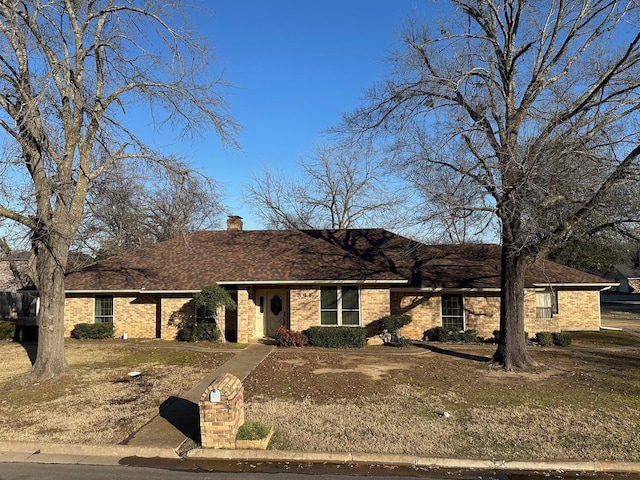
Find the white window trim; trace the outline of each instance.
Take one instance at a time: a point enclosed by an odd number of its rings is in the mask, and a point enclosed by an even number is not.
[[[116,306],[115,297],[112,295],[95,295],[93,298],[94,301],[93,306],[93,323],[99,323],[95,321],[97,316],[96,313],[96,299],[99,298],[111,298],[112,304],[112,308],[111,323],[115,325],[116,309],[115,304]],[[100,323],[104,323],[106,322],[102,322]]]
[[[357,310],[358,314],[358,325],[343,325],[342,320],[342,290],[343,286],[337,285],[323,285],[319,291],[319,313],[320,311],[319,325],[326,327],[337,327],[341,326],[350,327],[358,327],[362,326],[361,290],[360,286],[356,286],[358,294],[358,306]],[[337,288],[337,317],[338,323],[334,325],[332,324],[322,324],[322,311],[333,311],[335,310],[323,309],[322,306],[322,288]],[[348,287],[354,287],[354,285],[345,285]],[[346,312],[351,312],[355,310],[350,309]]]
[[[444,304],[443,297],[448,296],[457,296],[461,298],[462,318],[463,323],[461,331],[466,331],[466,320],[465,295],[461,294],[451,293],[447,293],[445,294],[441,294],[440,299],[440,308],[441,306],[440,315],[440,320],[442,328],[448,328],[444,326]]]

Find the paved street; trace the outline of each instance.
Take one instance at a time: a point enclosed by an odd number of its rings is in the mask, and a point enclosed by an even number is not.
[[[601,295],[602,307],[602,323],[603,327],[621,328],[639,333],[640,335],[640,294],[626,294],[604,293]]]
[[[307,464],[280,466],[277,470],[272,467],[263,469],[264,465],[240,462],[235,471],[206,471],[206,467],[198,471],[193,471],[194,465],[177,465],[178,470],[144,467],[18,463],[0,463],[0,480],[85,480],[89,478],[99,480],[231,480],[245,479],[250,480],[344,480],[348,478],[374,478],[378,480],[395,480],[410,478],[418,478],[434,480],[527,480],[537,480],[543,476],[539,473],[518,472],[513,474],[450,469],[440,470],[414,470],[403,468],[377,466],[373,471],[369,466],[355,465],[318,465],[314,468]],[[554,472],[553,477],[557,479],[563,478],[597,480],[640,480],[640,475],[592,473],[581,474],[573,472],[568,473]]]

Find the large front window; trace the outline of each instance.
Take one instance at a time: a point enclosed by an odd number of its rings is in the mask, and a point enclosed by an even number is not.
[[[114,310],[113,307],[113,296],[97,296],[95,298],[94,319],[95,323],[113,323]]]
[[[464,331],[464,319],[463,296],[458,294],[443,294],[441,297],[442,309],[441,314],[442,326],[445,328],[458,331]]]
[[[344,286],[340,287],[321,287],[321,325],[333,325],[356,326],[360,325],[359,300],[359,287]]]

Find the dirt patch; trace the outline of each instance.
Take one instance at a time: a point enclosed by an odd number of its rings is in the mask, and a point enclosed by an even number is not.
[[[379,358],[372,358],[356,356],[350,356],[341,366],[341,368],[336,368],[329,366],[314,369],[310,372],[315,375],[334,374],[340,374],[355,373],[364,375],[375,381],[381,380],[386,378],[390,378],[399,371],[406,370],[410,367],[406,362],[404,363],[390,361],[381,363]],[[300,362],[298,365],[303,366]]]

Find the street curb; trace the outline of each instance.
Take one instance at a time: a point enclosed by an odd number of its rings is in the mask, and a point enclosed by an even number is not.
[[[121,445],[98,445],[76,444],[47,443],[31,442],[16,442],[0,441],[0,452],[5,453],[20,453],[34,455],[61,456],[119,458],[131,457],[179,459],[181,458],[174,449],[166,448],[148,447]],[[0,461],[3,459],[0,454]]]
[[[621,473],[640,473],[640,462],[606,461],[579,461],[567,460],[515,461],[427,457],[392,454],[258,450],[192,449],[185,454],[188,459],[285,463],[301,462],[319,464],[361,464],[393,466],[404,466],[420,468],[441,468],[486,471],[519,471]],[[145,447],[125,445],[98,445],[0,441],[0,462],[28,462],[74,464],[117,465],[119,460],[127,457],[156,458],[175,460],[181,459],[174,449],[167,448]]]
[[[415,467],[470,469],[476,470],[527,471],[559,471],[608,473],[640,473],[640,463],[634,462],[602,461],[564,461],[560,460],[546,461],[523,461],[489,460],[425,457],[407,455],[385,454],[347,453],[259,450],[193,449],[186,454],[187,458],[218,460],[258,461],[279,462],[298,462],[344,464],[356,463],[360,464],[410,466]]]

